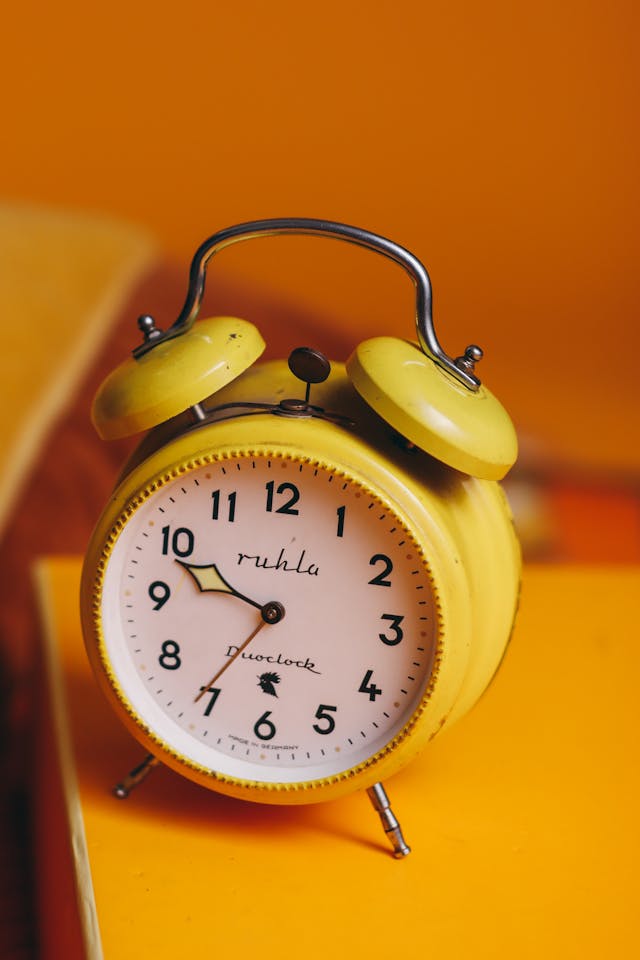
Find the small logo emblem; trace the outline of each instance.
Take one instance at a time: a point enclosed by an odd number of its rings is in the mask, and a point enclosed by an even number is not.
[[[264,693],[277,697],[277,694],[275,685],[281,682],[278,674],[274,672],[265,672],[258,677],[258,684]]]

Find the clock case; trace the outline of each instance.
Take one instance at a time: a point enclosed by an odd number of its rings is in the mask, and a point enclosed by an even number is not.
[[[138,321],[145,341],[104,383],[94,402],[94,423],[104,439],[149,429],[121,473],[118,485],[94,532],[84,563],[81,608],[87,651],[97,677],[122,720],[149,751],[181,773],[209,787],[242,798],[267,802],[301,803],[327,799],[361,788],[373,789],[412,759],[430,740],[469,710],[488,686],[503,657],[514,624],[520,581],[520,552],[507,500],[497,480],[508,470],[516,455],[515,435],[507,414],[475,376],[474,366],[482,351],[471,346],[454,362],[442,352],[432,328],[428,274],[412,254],[374,234],[324,220],[259,221],[225,230],[206,241],[194,257],[187,301],[175,325],[162,333],[147,315]],[[145,488],[206,458],[253,451],[266,455],[294,457],[324,463],[365,484],[402,517],[422,549],[431,572],[440,615],[436,668],[418,717],[388,750],[356,769],[314,784],[315,789],[275,789],[270,785],[223,780],[160,748],[120,697],[100,642],[99,588],[110,543]],[[395,260],[411,274],[417,289],[416,314],[418,342],[379,337],[361,344],[345,364],[330,364],[316,351],[301,348],[287,360],[256,363],[265,345],[255,326],[237,318],[219,317],[194,323],[203,296],[206,261],[231,241],[281,233],[328,235],[363,245]],[[384,795],[371,798],[384,820]]]

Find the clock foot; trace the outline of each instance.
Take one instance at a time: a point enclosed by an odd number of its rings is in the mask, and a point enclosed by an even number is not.
[[[389,800],[382,783],[376,783],[366,791],[374,808],[379,815],[384,830],[391,843],[394,857],[399,859],[407,856],[411,851],[405,840],[400,826],[391,808]]]
[[[148,754],[143,761],[127,774],[119,783],[114,786],[113,791],[114,796],[119,799],[126,799],[135,788],[146,778],[153,768],[159,764],[159,760],[152,754]]]

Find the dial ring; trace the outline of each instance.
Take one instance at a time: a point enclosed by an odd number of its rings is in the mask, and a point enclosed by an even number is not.
[[[131,722],[127,724],[138,738],[154,752],[161,751],[161,758],[184,774],[215,789],[273,802],[272,797],[256,796],[256,792],[315,792],[316,788],[349,781],[383,762],[407,739],[422,717],[438,679],[443,639],[442,619],[437,588],[431,567],[418,540],[418,535],[397,504],[352,470],[328,459],[311,457],[293,453],[288,449],[271,445],[267,447],[229,447],[178,462],[149,481],[130,499],[111,528],[100,551],[92,592],[92,608],[93,630],[97,643],[97,660],[121,714],[125,713]],[[226,774],[196,762],[177,750],[141,719],[137,709],[129,700],[110,661],[103,629],[102,602],[105,577],[113,550],[121,533],[141,507],[161,489],[203,467],[237,459],[256,457],[287,461],[291,463],[312,465],[359,488],[374,502],[398,520],[420,558],[422,566],[429,578],[433,599],[435,627],[433,660],[430,676],[422,696],[408,721],[385,745],[360,762],[336,773],[307,780],[283,782],[264,782]],[[300,796],[291,802],[306,802]],[[95,653],[91,660],[96,663]]]

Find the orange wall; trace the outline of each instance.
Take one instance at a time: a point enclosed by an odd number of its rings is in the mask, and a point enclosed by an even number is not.
[[[635,394],[622,380],[623,352],[638,367],[638,285],[633,242],[638,226],[637,34],[640,8],[631,0],[541,0],[537,2],[349,2],[183,2],[166,5],[118,0],[98,6],[66,0],[46,5],[26,1],[2,13],[2,194],[9,199],[102,211],[147,225],[173,257],[185,262],[205,235],[239,220],[278,215],[319,216],[351,222],[382,232],[413,249],[427,264],[435,287],[435,325],[445,348],[456,355],[470,339],[485,346],[484,375],[525,427],[538,432],[560,459],[572,443],[587,464],[600,456],[615,467],[640,466],[639,443],[628,443]],[[412,333],[410,288],[396,269],[361,253],[317,241],[273,240],[226,252],[226,269],[348,326],[350,340],[379,332]]]

